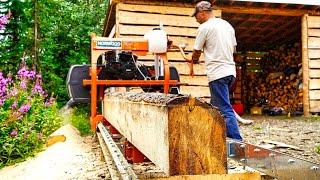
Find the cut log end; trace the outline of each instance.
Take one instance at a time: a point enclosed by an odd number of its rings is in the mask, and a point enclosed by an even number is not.
[[[225,134],[226,130],[225,123],[219,111],[206,102],[188,95],[178,95],[155,93],[133,93],[114,93],[105,95],[103,115],[112,125],[149,159],[162,169],[166,174],[171,175],[206,174],[225,174],[227,162],[226,155]]]

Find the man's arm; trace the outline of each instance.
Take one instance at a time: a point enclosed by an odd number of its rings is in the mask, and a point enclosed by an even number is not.
[[[199,63],[199,61],[201,54],[201,50],[195,50],[194,48],[192,55],[192,59],[193,63]]]

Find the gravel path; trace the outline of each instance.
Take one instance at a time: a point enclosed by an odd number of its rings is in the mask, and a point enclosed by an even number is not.
[[[59,142],[49,147],[35,156],[34,158],[31,158],[26,161],[0,170],[0,180],[42,180],[44,179],[48,180],[83,179],[101,179],[108,178],[108,172],[106,164],[101,158],[101,150],[96,140],[93,136],[81,137],[76,129],[70,125],[66,125],[57,130],[54,134],[62,134],[66,136],[66,142]]]
[[[242,135],[246,141],[255,144],[260,144],[261,141],[265,140],[269,140],[281,142],[290,145],[298,146],[301,151],[285,148],[278,148],[274,150],[290,154],[293,156],[312,161],[320,164],[320,154],[316,153],[316,146],[320,146],[320,119],[319,117],[307,119],[299,117],[289,118],[281,116],[280,117],[268,116],[244,116],[245,118],[254,120],[254,124],[248,126],[240,125]]]

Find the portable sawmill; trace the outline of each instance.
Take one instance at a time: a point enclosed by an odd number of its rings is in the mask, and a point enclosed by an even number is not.
[[[277,179],[299,179],[303,178],[314,179],[320,178],[319,165],[298,159],[267,149],[239,141],[226,139],[226,128],[224,120],[219,111],[203,100],[179,93],[179,74],[176,68],[169,66],[167,51],[184,51],[181,47],[173,45],[168,40],[166,33],[161,28],[156,28],[142,38],[126,39],[116,38],[110,38],[91,36],[91,65],[75,65],[70,68],[67,81],[68,90],[72,102],[79,103],[90,103],[91,108],[90,123],[92,130],[97,132],[100,142],[105,142],[108,150],[117,168],[120,179],[138,179],[128,162],[137,163],[149,160],[162,170],[168,179],[177,175],[188,175],[187,179],[261,179],[260,173],[244,173],[228,174],[227,163],[227,156],[241,163],[245,169],[249,166]],[[141,87],[142,92],[108,92],[104,90],[109,87]],[[148,53],[154,53],[154,66],[149,66],[137,62],[140,56],[144,56]],[[119,134],[126,139],[124,150],[120,151],[112,139]],[[193,75],[193,63],[182,53],[190,69],[190,75]],[[101,102],[101,113],[98,112],[98,102]]]

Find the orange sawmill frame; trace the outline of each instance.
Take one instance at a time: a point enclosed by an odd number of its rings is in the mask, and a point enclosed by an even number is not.
[[[169,87],[174,86],[180,83],[176,80],[170,80],[170,72],[169,65],[166,53],[156,54],[163,60],[164,64],[164,80],[99,80],[97,77],[101,70],[100,68],[97,68],[97,63],[98,59],[101,54],[116,48],[105,48],[98,45],[97,44],[98,41],[106,41],[110,40],[114,41],[121,42],[121,48],[118,50],[123,50],[132,51],[135,55],[145,56],[148,51],[148,42],[146,39],[140,38],[129,39],[97,37],[94,33],[91,36],[91,60],[90,75],[91,79],[83,80],[83,85],[91,87],[90,91],[91,97],[91,108],[90,123],[92,131],[96,131],[98,123],[104,119],[102,115],[97,113],[97,101],[101,98],[103,98],[103,89],[101,87],[98,95],[98,87],[111,86],[156,86],[163,85],[164,89],[164,93],[169,93]]]

